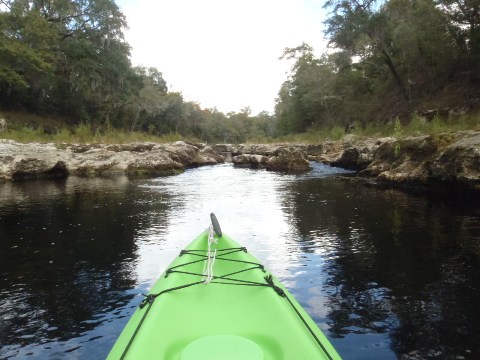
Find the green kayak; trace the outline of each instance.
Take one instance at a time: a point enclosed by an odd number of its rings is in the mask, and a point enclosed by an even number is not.
[[[134,313],[113,347],[107,359],[224,360],[282,360],[340,359],[339,355],[311,318],[286,289],[249,253],[221,231],[216,219],[212,213],[212,227],[198,237],[178,256],[155,284]]]

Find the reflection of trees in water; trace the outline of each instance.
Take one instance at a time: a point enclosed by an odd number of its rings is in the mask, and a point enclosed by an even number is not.
[[[401,297],[396,298],[392,301],[394,310],[400,320],[399,327],[392,330],[392,347],[398,353],[411,353],[418,354],[424,358],[434,357],[435,354],[444,357],[466,356],[464,358],[480,358],[480,311],[478,307],[480,300],[480,293],[478,287],[480,283],[479,255],[471,253],[467,254],[463,251],[459,251],[443,263],[440,272],[439,280],[425,285],[423,290]]]
[[[166,216],[166,201],[156,202],[146,198],[146,194],[124,179],[77,179],[73,177],[61,182],[46,181],[3,185],[0,206],[0,317],[0,345],[5,346],[11,344],[25,344],[48,341],[48,339],[69,339],[95,327],[108,316],[121,316],[121,311],[113,312],[129,302],[133,295],[125,292],[136,284],[134,274],[136,251],[135,239],[140,227],[151,220],[142,216],[155,208],[157,221],[159,216]],[[9,187],[9,196],[5,195],[5,185]]]
[[[382,191],[323,179],[291,183],[288,189],[290,196],[288,201],[301,237],[299,245],[306,244],[305,252],[315,251],[314,242],[322,252],[328,251],[323,271],[327,274],[327,303],[332,335],[338,337],[354,333],[389,333],[393,350],[398,354],[411,354],[425,358],[458,354],[469,357],[480,354],[480,309],[475,305],[480,303],[480,251],[480,219],[474,209],[413,196],[397,191]],[[472,351],[465,354],[465,349]]]

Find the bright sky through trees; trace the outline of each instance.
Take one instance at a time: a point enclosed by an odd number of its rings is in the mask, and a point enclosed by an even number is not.
[[[182,92],[186,100],[199,102],[205,108],[217,107],[222,112],[236,111],[250,105],[253,115],[263,110],[273,112],[274,101],[289,69],[288,62],[278,60],[284,48],[297,46],[304,42],[309,44],[320,54],[325,46],[322,23],[324,15],[322,8],[323,1],[317,0],[132,0],[116,0],[127,19],[130,28],[126,31],[126,39],[132,48],[132,64],[156,67],[162,72],[170,90]]]

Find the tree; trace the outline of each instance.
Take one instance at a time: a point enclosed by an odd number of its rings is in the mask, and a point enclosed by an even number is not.
[[[118,116],[133,94],[139,91],[139,82],[129,60],[130,49],[123,37],[123,30],[126,25],[125,18],[113,0],[65,0],[49,1],[27,0],[3,0],[0,12],[0,90],[8,96],[1,98],[9,104],[27,106],[32,110],[39,110],[43,108],[52,108],[80,120],[118,121]]]
[[[437,0],[437,4],[444,14],[449,33],[455,39],[456,43],[468,60],[469,66],[478,66],[480,59],[480,2],[477,0]]]
[[[304,43],[297,47],[285,49],[280,59],[294,60],[289,78],[284,83],[279,93],[279,98],[277,102],[276,111],[280,133],[297,132],[304,131],[314,120],[312,111],[314,107],[311,101],[315,101],[312,92],[315,88],[316,77],[314,73],[318,63],[313,54],[313,48]]]
[[[312,126],[325,127],[331,126],[342,119],[337,119],[335,109],[339,108],[344,101],[344,95],[336,87],[337,74],[340,70],[329,55],[325,55],[318,59],[314,56],[312,48],[305,43],[295,48],[286,48],[281,59],[295,60],[288,80],[283,83],[276,106],[276,111],[278,131],[282,134],[292,132],[301,132]]]
[[[130,81],[138,84],[129,59],[130,51],[129,45],[124,41],[123,30],[126,26],[125,18],[116,5],[112,0],[88,0],[76,1],[65,0],[54,3],[40,2],[38,9],[58,32],[61,37],[59,45],[60,58],[56,68],[58,83],[57,104],[65,114],[69,114],[71,108],[76,109],[75,117],[100,118],[110,123],[112,115],[128,102],[128,97],[137,90],[139,86],[129,87]]]
[[[12,96],[18,102],[22,102],[30,105],[45,98],[48,87],[48,82],[53,74],[55,60],[56,56],[53,49],[58,40],[56,32],[52,29],[47,21],[34,10],[30,9],[29,3],[23,1],[3,2],[8,11],[0,11],[0,92],[4,95],[0,97],[8,103]]]
[[[166,82],[163,78],[163,74],[155,68],[136,67],[134,70],[138,77],[141,79],[142,85],[137,95],[133,97],[131,105],[134,109],[134,119],[131,125],[131,131],[133,131],[140,127],[149,119],[162,112],[163,108],[164,98],[168,90]]]
[[[396,60],[403,75],[408,79],[410,84],[415,84],[415,88],[422,88],[429,92],[438,87],[437,82],[443,77],[450,76],[452,70],[457,68],[458,51],[455,47],[453,38],[446,30],[444,16],[432,0],[418,0],[414,2],[407,0],[392,0],[385,4],[384,10],[388,15],[390,20],[389,24],[392,41],[396,48],[399,55]]]
[[[378,10],[375,7],[376,0],[328,0],[323,7],[332,9],[332,15],[324,22],[327,26],[325,31],[326,35],[330,37],[330,43],[340,49],[347,51],[353,56],[358,56],[363,59],[376,55],[380,57],[387,66],[397,85],[404,99],[408,101],[408,95],[404,81],[399,72],[394,60],[395,52],[388,29],[388,23],[389,19],[386,13],[382,9]]]

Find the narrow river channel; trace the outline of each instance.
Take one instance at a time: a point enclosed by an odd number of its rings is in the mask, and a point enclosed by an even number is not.
[[[208,226],[210,212],[215,212],[225,232],[246,247],[282,281],[325,333],[344,359],[480,359],[480,206],[472,202],[421,195],[411,195],[401,191],[380,189],[335,180],[341,170],[318,164],[306,175],[286,175],[259,170],[239,169],[227,164],[188,170],[181,175],[147,180],[130,180],[124,177],[87,179],[71,177],[62,181],[38,181],[0,184],[0,359],[20,358],[45,359],[103,359],[145,293],[182,248]]]

